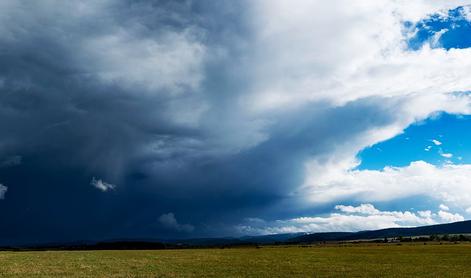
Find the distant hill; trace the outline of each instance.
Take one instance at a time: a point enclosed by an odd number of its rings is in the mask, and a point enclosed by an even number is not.
[[[142,239],[137,240],[129,239],[120,239],[104,241],[83,241],[64,243],[36,244],[26,244],[18,246],[0,246],[0,250],[111,250],[154,249],[173,249],[186,248],[240,246],[252,246],[268,244],[298,244],[322,242],[339,241],[367,240],[402,237],[440,235],[463,234],[471,234],[471,221],[462,221],[453,223],[407,228],[391,228],[376,230],[353,232],[332,232],[307,234],[303,233],[292,233],[255,236],[216,238],[199,238],[174,240]]]
[[[291,234],[279,234],[259,236],[247,236],[236,238],[237,237],[205,238],[173,239],[163,239],[165,240],[147,238],[149,239],[117,239],[102,241],[84,241],[47,243],[37,244],[32,244],[10,245],[0,246],[0,250],[143,250],[172,249],[210,247],[248,246],[254,246],[262,244],[272,244],[283,243],[290,239],[301,235],[301,233],[295,233]]]
[[[294,243],[305,243],[325,241],[365,240],[395,237],[422,236],[444,234],[464,234],[471,233],[471,221],[463,221],[452,223],[426,226],[407,228],[391,228],[376,230],[345,233],[340,233],[336,232],[332,233],[317,233],[302,235],[290,239],[287,241]]]
[[[299,236],[304,235],[304,233],[286,233],[282,234],[276,234],[257,236],[245,236],[237,238],[230,237],[226,238],[201,238],[193,239],[171,240],[167,242],[169,243],[178,244],[192,246],[221,246],[228,245],[226,246],[235,245],[241,245],[264,244],[268,244],[283,243],[289,240]]]

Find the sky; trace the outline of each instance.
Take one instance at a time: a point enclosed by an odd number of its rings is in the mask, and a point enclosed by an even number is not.
[[[380,228],[418,226],[471,219],[471,1],[452,0],[329,0],[244,0],[238,1],[102,0],[46,1],[2,0],[0,10],[0,244],[34,243],[113,239],[182,238],[255,235],[298,232],[355,231]]]

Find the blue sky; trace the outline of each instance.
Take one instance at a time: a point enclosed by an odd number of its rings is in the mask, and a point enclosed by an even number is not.
[[[381,169],[387,166],[395,166],[400,167],[407,166],[410,162],[421,160],[437,165],[446,163],[465,164],[470,164],[470,145],[471,133],[470,129],[471,119],[468,115],[453,115],[439,112],[435,115],[413,124],[396,137],[374,145],[361,151],[358,156],[362,162],[358,169]],[[413,36],[408,39],[408,47],[413,51],[417,51],[425,45],[435,48],[452,49],[461,49],[471,47],[471,23],[466,13],[467,7],[458,7],[438,14],[432,15],[415,23],[411,22],[405,22],[405,28],[412,30]]]
[[[448,50],[454,48],[466,48],[471,47],[471,40],[469,33],[471,30],[471,24],[466,14],[466,7],[457,7],[446,12],[430,16],[416,23],[406,22],[404,26],[408,27],[417,28],[414,36],[409,39],[408,43],[410,48],[416,50],[423,46],[424,42],[433,41],[433,47],[438,48],[443,48]],[[443,32],[439,37],[436,36],[437,32],[439,34]]]
[[[414,161],[422,160],[432,164],[439,165],[446,163],[463,164],[470,164],[471,150],[468,142],[471,142],[471,132],[469,128],[471,124],[471,118],[467,116],[444,114],[438,115],[417,123],[405,129],[403,133],[389,140],[374,145],[360,152],[358,156],[362,162],[358,169],[381,169],[387,166],[403,167]],[[444,157],[443,155],[447,156],[452,153],[452,157]]]
[[[297,232],[349,231],[453,222],[471,218],[471,160],[470,155],[471,91],[471,11],[468,0],[409,1],[286,0],[220,1],[167,0],[31,1],[2,0],[0,4],[0,194],[0,244],[120,238],[177,238]]]

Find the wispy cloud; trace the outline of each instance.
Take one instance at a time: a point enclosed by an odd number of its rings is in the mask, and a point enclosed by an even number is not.
[[[8,187],[7,187],[2,184],[0,184],[0,199],[4,199],[5,197],[5,195],[8,189]]]
[[[453,156],[453,154],[451,153],[440,153],[441,156],[447,158],[452,158]]]
[[[0,168],[5,167],[10,167],[20,165],[22,162],[22,156],[16,155],[14,156],[10,156],[6,158],[1,161],[0,162]]]

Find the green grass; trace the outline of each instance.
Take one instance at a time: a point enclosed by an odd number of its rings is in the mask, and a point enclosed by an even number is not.
[[[337,245],[304,247],[292,246],[253,248],[169,250],[145,251],[49,251],[27,252],[0,252],[0,276],[15,277],[71,277],[242,277],[471,277],[471,244],[423,245],[369,245],[363,244],[346,246]]]

